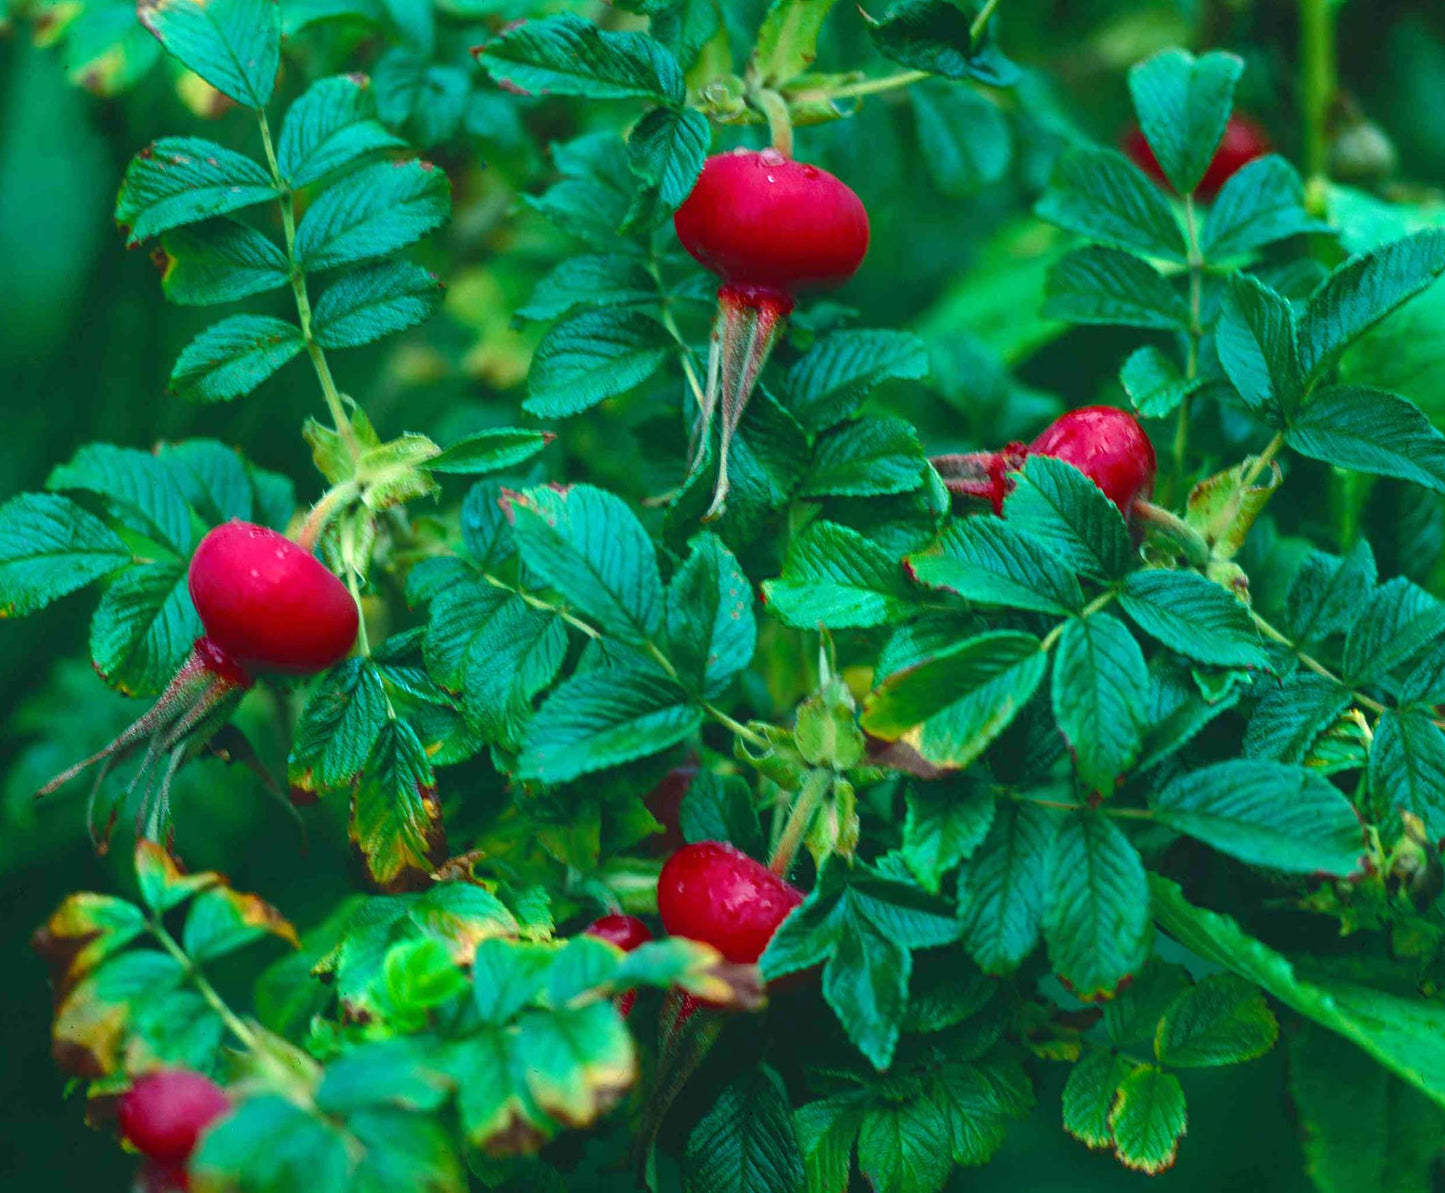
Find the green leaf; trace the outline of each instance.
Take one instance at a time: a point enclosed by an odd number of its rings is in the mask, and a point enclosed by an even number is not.
[[[1117,1047],[1129,1047],[1139,1044],[1153,1045],[1160,1021],[1178,999],[1194,985],[1189,971],[1180,966],[1165,962],[1156,955],[1150,959],[1135,980],[1104,1006],[1104,1024],[1110,1041]]]
[[[171,373],[170,386],[178,396],[200,403],[227,401],[249,393],[306,348],[300,328],[287,321],[267,316],[235,315],[216,323],[196,337],[182,350]]]
[[[1132,1070],[1132,1063],[1124,1057],[1108,1051],[1095,1051],[1089,1053],[1071,1069],[1062,1094],[1063,1125],[1066,1132],[1092,1149],[1113,1148],[1113,1137],[1109,1122],[1120,1085]]]
[[[1013,158],[1013,139],[1008,119],[996,104],[971,90],[940,82],[925,82],[908,88],[922,160],[937,191],[950,198],[967,198],[1004,177]]]
[[[1286,623],[1294,640],[1301,644],[1318,641],[1348,628],[1368,606],[1376,585],[1376,565],[1368,543],[1361,538],[1344,558],[1330,556],[1318,551],[1308,552],[1293,578],[1287,596]]]
[[[495,79],[534,94],[575,95],[593,99],[648,98],[667,104],[680,104],[685,96],[685,84],[677,61],[661,44],[642,33],[605,31],[573,14],[561,14],[540,19],[526,20],[476,50],[480,63]]]
[[[1301,670],[1289,675],[1281,683],[1267,687],[1250,720],[1244,747],[1245,757],[1304,764],[1317,740],[1352,703],[1352,693],[1332,678]]]
[[[1350,1042],[1307,1023],[1290,1033],[1288,1070],[1291,1094],[1302,1134],[1307,1169],[1319,1193],[1430,1193],[1432,1170],[1445,1120],[1445,1112],[1388,1072]]]
[[[1121,982],[1139,969],[1147,959],[1151,933],[1146,876],[1137,852],[1112,820],[1095,812],[1078,812],[1066,817],[1053,843],[1051,891],[1044,926],[1051,964],[1079,998],[1088,1001],[1111,995]]]
[[[84,490],[105,499],[107,516],[173,550],[177,556],[189,556],[197,537],[193,516],[174,470],[153,453],[96,442],[80,448],[70,463],[54,467],[46,481],[47,490]]]
[[[1235,707],[1242,697],[1242,684],[1232,683],[1203,691],[1195,678],[1196,672],[1181,659],[1166,652],[1154,654],[1150,667],[1150,685],[1145,738],[1137,768],[1142,773],[1151,769],[1186,745],[1219,715]]]
[[[763,1066],[747,1069],[724,1088],[715,1103],[691,1131],[683,1159],[684,1180],[687,1193],[802,1193],[805,1178],[802,1158],[783,1084],[772,1070]]]
[[[128,694],[147,695],[162,691],[203,630],[187,592],[185,566],[177,561],[135,565],[124,572],[106,589],[91,621],[89,649],[95,670],[111,685]]]
[[[906,1003],[912,949],[935,947],[956,939],[959,928],[945,903],[913,886],[888,877],[860,862],[850,862],[834,853],[824,863],[815,888],[778,928],[759,963],[768,981],[823,964],[823,992],[854,1044],[877,1069],[888,1068],[895,1048]]]
[[[1352,625],[1346,638],[1343,656],[1343,675],[1346,682],[1356,686],[1377,680],[1413,660],[1445,631],[1445,606],[1421,588],[1403,577],[1397,577],[1374,590],[1362,616]]]
[[[128,231],[127,244],[131,247],[171,229],[241,209],[276,198],[278,193],[267,170],[250,158],[204,139],[187,137],[167,137],[157,140],[131,160],[116,200],[115,220]]]
[[[1387,711],[1379,717],[1370,749],[1369,769],[1371,789],[1393,808],[1408,810],[1424,822],[1432,839],[1445,838],[1445,735],[1435,723],[1431,711],[1409,709]]]
[[[979,517],[953,520],[935,545],[925,552],[909,556],[905,563],[915,580],[927,587],[953,592],[975,602],[1061,615],[1077,610],[1085,603],[1077,578],[1055,554],[1007,521]]]
[[[182,939],[184,950],[194,961],[205,961],[222,957],[266,936],[275,936],[295,947],[299,944],[294,928],[276,909],[256,895],[233,890],[215,875],[216,883],[193,898],[188,911]]]
[[[1216,344],[1221,366],[1245,404],[1277,426],[1297,412],[1302,388],[1301,371],[1298,358],[1294,312],[1288,300],[1254,278],[1237,273],[1229,278],[1221,297],[1220,315],[1216,328]]]
[[[141,23],[155,35],[167,52],[227,96],[248,107],[262,109],[270,100],[280,61],[281,26],[279,5],[273,0],[142,0],[137,11]]]
[[[1215,262],[1243,255],[1263,246],[1296,235],[1329,232],[1329,226],[1312,218],[1305,207],[1302,181],[1294,168],[1281,156],[1270,154],[1251,161],[1228,178],[1214,201],[1200,235],[1201,253],[1207,261]]]
[[[322,293],[315,306],[313,330],[317,343],[326,348],[357,347],[419,324],[429,318],[441,303],[443,287],[439,279],[428,270],[409,262],[392,261],[368,265],[344,274]]]
[[[1346,347],[1384,317],[1430,285],[1445,269],[1445,230],[1428,230],[1354,257],[1335,270],[1311,297],[1299,329],[1301,366],[1307,379],[1318,377]]]
[[[1128,357],[1121,368],[1120,381],[1136,411],[1146,418],[1162,418],[1176,410],[1187,398],[1204,384],[1201,378],[1185,378],[1172,360],[1156,347],[1149,346],[1137,350]]]
[[[487,738],[514,744],[530,711],[533,698],[557,677],[567,650],[567,634],[561,619],[483,582],[467,582],[444,591],[433,601],[424,643],[424,654],[429,672],[449,690],[459,693],[468,716]]]
[[[388,702],[379,671],[369,659],[348,659],[327,673],[309,696],[297,725],[288,764],[289,781],[294,790],[327,792],[349,787],[371,755],[388,719]]]
[[[1291,873],[1324,873],[1345,878],[1359,868],[1364,849],[1361,824],[1348,800],[1323,777],[1302,767],[1255,759],[1235,759],[1206,767],[1178,778],[1152,800],[1156,819],[1247,862]]]
[[[1258,987],[1231,973],[1206,976],[1173,1004],[1160,1022],[1155,1042],[1156,1054],[1162,1063],[1175,1067],[1202,1067],[1236,1064],[1257,1058],[1270,1050],[1278,1037],[1280,1027]]]
[[[1038,941],[1050,889],[1050,861],[1058,825],[1057,818],[1049,809],[1030,803],[1002,800],[986,838],[960,875],[957,900],[964,945],[982,968],[991,975],[1011,972],[1032,952]]]
[[[943,875],[975,852],[987,835],[995,815],[995,800],[987,783],[977,776],[964,775],[940,781],[928,782],[912,781],[906,790],[906,815],[903,827],[902,857],[918,881],[932,894],[939,891]]]
[[[1320,389],[1293,419],[1285,435],[1286,444],[1302,454],[1343,468],[1410,481],[1437,492],[1445,492],[1445,439],[1416,404],[1386,391],[1354,386],[1331,386]]]
[[[881,1193],[938,1193],[950,1171],[949,1121],[945,1112],[929,1098],[914,1098],[906,1101],[877,1103],[864,1112],[858,1136],[859,1168],[871,1187]]]
[[[1099,579],[1115,579],[1130,569],[1135,557],[1121,513],[1096,485],[1074,466],[1047,456],[1030,455],[1004,505],[1004,519],[1019,531],[1036,539],[1068,569]]]
[[[1127,576],[1119,600],[1124,611],[1142,630],[1177,652],[1197,661],[1214,665],[1265,668],[1269,665],[1246,607],[1228,591],[1195,572],[1144,570]]]
[[[1183,264],[1187,257],[1187,247],[1181,227],[1166,199],[1149,179],[1117,151],[1090,147],[1070,149],[1058,161],[1050,187],[1035,207],[1038,215],[1051,223],[1108,246]]]
[[[859,408],[870,391],[886,381],[923,379],[929,373],[928,349],[916,335],[900,331],[848,330],[832,332],[822,337],[787,371],[782,384],[786,407],[808,431],[822,431],[846,419]]]
[[[609,633],[631,642],[646,641],[660,630],[663,617],[663,592],[653,544],[635,515],[619,497],[590,485],[575,485],[561,490],[549,487],[533,488],[510,499],[517,542],[525,564]]]
[[[1085,788],[1107,797],[1140,754],[1146,715],[1145,701],[1149,680],[1146,664],[1137,642],[1122,622],[1103,612],[1084,618],[1070,618],[1057,644],[1052,676],[1052,703],[1056,721],[1073,755],[1078,777]]]
[[[298,262],[308,271],[318,271],[344,264],[382,257],[413,243],[444,223],[450,214],[450,187],[446,174],[429,163],[409,160],[370,164],[346,176],[323,191],[307,211],[297,231],[295,250]]]
[[[626,661],[575,674],[551,694],[527,728],[516,774],[559,784],[581,775],[661,752],[693,734],[701,723],[702,711],[676,682],[650,666]]]
[[[0,506],[0,617],[23,617],[40,610],[56,600],[131,563],[132,555],[122,540],[102,522],[66,498],[48,494],[22,494]]]
[[[654,375],[675,349],[666,331],[656,319],[636,309],[608,309],[586,310],[552,327],[538,345],[528,377],[528,394],[522,408],[539,417],[566,417],[631,391]]]
[[[1119,1084],[1117,1100],[1109,1118],[1109,1125],[1114,1137],[1117,1156],[1127,1167],[1154,1175],[1171,1167],[1177,1156],[1178,1143],[1186,1131],[1186,1110],[1184,1094],[1177,1078],[1155,1066],[1141,1064]]]
[[[351,1164],[346,1135],[328,1122],[276,1094],[262,1093],[248,1099],[202,1135],[197,1150],[187,1166],[193,1178],[220,1187],[243,1180],[244,1186],[264,1191],[305,1188],[312,1193],[349,1193]]]
[[[629,166],[651,193],[656,194],[661,210],[654,213],[649,223],[660,222],[660,216],[675,210],[690,194],[701,171],[711,141],[711,129],[706,117],[696,110],[661,107],[648,112],[632,130],[626,143]]]
[[[537,284],[527,305],[517,312],[518,317],[527,320],[550,320],[569,313],[578,307],[600,307],[615,310],[625,307],[657,302],[658,298],[657,282],[647,273],[644,263],[632,257],[619,254],[586,254],[567,258]]]
[[[750,855],[766,855],[768,850],[752,795],[745,780],[736,775],[721,775],[709,770],[700,770],[691,780],[680,805],[680,826],[685,840],[690,843],[712,840],[731,842]]]
[[[1438,1104],[1445,1106],[1445,1006],[1419,998],[1408,998],[1341,981],[1313,982],[1300,979],[1287,958],[1245,934],[1233,919],[1187,904],[1177,884],[1157,876],[1150,876],[1155,916],[1161,928],[1193,953],[1246,978],[1295,1011],[1355,1042],[1383,1065],[1424,1092]]]
[[[1026,1118],[1035,1105],[1031,1079],[1018,1062],[996,1052],[975,1063],[950,1062],[940,1067],[931,1090],[933,1100],[946,1111],[949,1122],[952,1155],[955,1163],[967,1166],[980,1166],[989,1162],[1004,1143],[1008,1119]]]
[[[865,17],[874,45],[882,55],[904,66],[953,79],[972,79],[989,86],[1010,87],[1020,79],[1020,69],[1004,56],[989,37],[981,37],[976,45],[971,30],[973,18],[946,0],[897,0],[880,21]]]
[[[475,475],[512,468],[532,458],[556,437],[552,433],[519,428],[494,428],[469,435],[448,447],[437,456],[427,461],[424,466],[428,471],[452,474]]]
[[[916,430],[903,419],[890,418],[864,418],[833,429],[820,436],[815,446],[811,467],[801,486],[800,495],[807,497],[836,496],[870,496],[908,492],[918,488],[926,465]]]
[[[350,839],[363,853],[371,879],[382,888],[402,888],[431,873],[446,855],[440,804],[436,797],[434,775],[426,751],[408,723],[392,719],[383,726],[354,793],[351,810]]]
[[[763,583],[763,598],[772,613],[786,624],[812,630],[820,624],[834,629],[881,625],[907,614],[915,598],[899,561],[854,529],[820,520],[811,524],[791,542],[780,578]]]
[[[1181,196],[1193,193],[1213,161],[1232,109],[1235,87],[1245,65],[1237,55],[1215,51],[1198,58],[1181,49],[1166,49],[1130,69],[1128,77],[1129,88],[1142,130],[1168,181]]]
[[[1037,638],[1017,631],[994,631],[960,642],[888,676],[869,696],[862,719],[865,730],[891,741],[908,735],[923,756],[938,765],[960,768],[970,765],[1011,722],[1037,689],[1049,662]]]
[[[708,698],[718,695],[752,661],[757,633],[751,584],[734,557],[714,534],[706,532],[694,538],[689,555],[673,577],[667,589],[667,636],[671,660],[688,688]]]
[[[852,1155],[863,1112],[862,1108],[850,1100],[839,1099],[811,1103],[794,1110],[794,1124],[803,1155],[808,1193],[847,1188],[852,1166]]]
[[[765,86],[773,87],[787,82],[806,71],[816,59],[818,32],[837,0],[772,0],[759,31],[749,66]]]
[[[352,74],[324,78],[314,82],[288,110],[280,131],[276,154],[281,172],[294,188],[307,187],[337,170],[379,152],[405,147],[405,142],[386,130],[375,117],[375,101],[367,78]]]
[[[1107,247],[1091,246],[1065,254],[1049,269],[1043,317],[1077,323],[1127,326],[1174,331],[1189,327],[1189,309],[1175,288],[1153,266],[1130,253]]]
[[[166,298],[181,305],[205,305],[230,301],[289,285],[289,266],[283,251],[272,240],[239,221],[222,219],[195,227],[174,229],[164,235],[163,246],[167,257],[162,283]]]

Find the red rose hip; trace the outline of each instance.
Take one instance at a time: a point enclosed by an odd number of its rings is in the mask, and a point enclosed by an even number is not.
[[[1194,192],[1196,196],[1205,201],[1215,198],[1229,178],[1251,161],[1273,151],[1268,134],[1258,122],[1247,116],[1236,113],[1229,119],[1214,157]],[[1155,181],[1167,187],[1169,183],[1142,130],[1136,128],[1126,136],[1124,146],[1127,156]]]
[[[1049,456],[1073,465],[1090,478],[1127,518],[1135,502],[1152,494],[1156,471],[1156,458],[1152,444],[1138,421],[1129,413],[1112,407],[1094,406],[1071,411],[1058,418],[1027,447],[1027,454]]]
[[[834,287],[849,279],[861,264],[869,243],[869,216],[858,196],[835,176],[815,166],[791,160],[772,148],[758,152],[743,150],[708,157],[693,191],[675,213],[674,226],[683,245],[697,261],[729,283],[792,294],[804,289]]]
[[[784,918],[803,901],[803,893],[730,844],[712,841],[691,844],[676,852],[663,867],[658,884],[658,909],[668,934],[711,944],[728,962],[756,963]]]
[[[201,1133],[214,1121],[230,1109],[230,1100],[221,1088],[202,1074],[187,1070],[164,1070],[140,1077],[121,1098],[118,1107],[118,1123],[123,1136],[148,1158],[163,1164],[173,1164],[186,1160],[191,1154]]]
[[[357,607],[345,585],[308,552],[272,529],[234,520],[210,530],[195,551],[190,564],[189,590],[210,641],[245,667],[298,674],[325,670],[346,656],[355,642],[359,621]]]
[[[652,933],[644,923],[636,917],[620,914],[611,914],[599,918],[589,925],[585,934],[607,941],[627,953],[652,940]],[[626,990],[617,997],[617,1008],[624,1018],[628,1016],[633,1008],[636,998],[636,990]]]

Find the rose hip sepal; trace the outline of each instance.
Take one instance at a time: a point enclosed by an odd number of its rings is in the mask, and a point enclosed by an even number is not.
[[[782,921],[805,899],[802,892],[730,844],[710,841],[691,844],[676,852],[663,867],[658,884],[658,910],[667,933],[712,945],[728,962],[756,964]]]
[[[162,1165],[181,1163],[190,1157],[202,1132],[230,1109],[231,1102],[223,1089],[204,1075],[190,1070],[174,1069],[154,1072],[139,1078],[120,1099],[117,1110],[118,1125],[122,1135],[146,1157]]]
[[[626,954],[653,939],[652,933],[644,923],[636,917],[620,914],[611,914],[599,918],[589,925],[584,934],[604,940],[620,949]],[[624,1019],[629,1015],[636,1001],[636,990],[626,990],[617,996],[617,1008]]]
[[[113,766],[145,743],[144,759],[124,793],[142,792],[137,817],[137,834],[158,840],[169,819],[169,787],[178,768],[208,744],[229,718],[258,670],[297,675],[323,670],[344,658],[354,643],[359,624],[357,606],[345,586],[309,553],[268,528],[234,520],[211,530],[199,543],[189,566],[189,589],[205,632],[152,708],[100,751],[50,780],[37,795],[50,793],[93,764],[101,763],[95,782],[95,791]],[[108,826],[94,839],[103,850],[117,811],[113,811]]]
[[[712,421],[720,393],[722,409],[718,480],[705,521],[723,514],[729,487],[728,464],[731,441],[760,374],[778,338],[798,292],[837,286],[856,273],[869,244],[869,217],[859,197],[836,177],[814,166],[794,161],[775,149],[739,150],[707,158],[693,191],[675,213],[674,226],[681,243],[694,258],[722,279],[710,345],[707,386],[703,395],[690,472],[698,470],[706,456]]]

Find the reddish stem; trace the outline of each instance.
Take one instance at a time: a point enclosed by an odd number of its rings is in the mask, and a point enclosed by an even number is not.
[[[1003,501],[1013,486],[1008,474],[1021,468],[1028,453],[1027,445],[1015,441],[996,452],[988,451],[937,456],[929,460],[951,493],[989,501],[996,515],[1002,515]]]

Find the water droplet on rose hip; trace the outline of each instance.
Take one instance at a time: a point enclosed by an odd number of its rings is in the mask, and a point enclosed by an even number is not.
[[[759,153],[759,159],[764,165],[771,166],[775,166],[783,164],[786,160],[785,156],[777,150],[773,148],[766,148]]]
[[[815,180],[819,175],[819,170],[813,166],[809,165],[803,167],[802,173],[804,177],[810,180]]]

